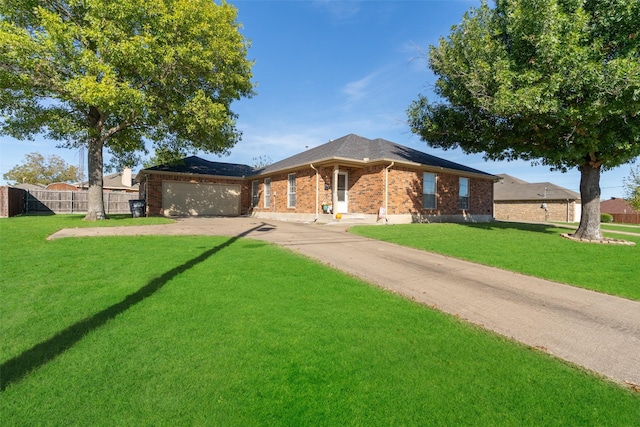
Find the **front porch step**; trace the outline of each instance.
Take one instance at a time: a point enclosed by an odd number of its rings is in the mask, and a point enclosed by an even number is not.
[[[369,215],[354,213],[343,213],[340,219],[336,218],[336,215],[326,214],[320,215],[318,218],[318,222],[322,223],[331,224],[374,224],[378,222],[378,219],[376,215]],[[383,219],[379,221],[384,221]]]

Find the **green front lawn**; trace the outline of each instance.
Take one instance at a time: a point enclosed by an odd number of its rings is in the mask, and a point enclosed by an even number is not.
[[[357,226],[350,229],[352,233],[484,264],[632,299],[640,301],[640,235],[636,236],[603,233],[609,237],[635,242],[637,246],[611,245],[577,242],[561,238],[560,234],[569,231],[550,225],[541,225],[504,222],[477,224],[414,224],[383,226]]]
[[[76,238],[45,241],[47,234],[81,219],[24,217],[0,220],[1,270],[0,350],[2,383],[0,410],[3,425],[107,425],[213,425],[236,426],[265,425],[514,425],[565,425],[632,426],[640,422],[640,396],[543,354],[463,323],[459,320],[384,291],[285,250],[260,241],[222,237],[173,237],[159,236]]]
[[[600,226],[601,230],[606,231],[617,231],[629,233],[633,233],[640,234],[640,225],[627,224],[609,223],[601,223]],[[555,224],[561,227],[563,226],[567,226],[567,228],[577,228],[579,225],[579,223],[556,222]]]

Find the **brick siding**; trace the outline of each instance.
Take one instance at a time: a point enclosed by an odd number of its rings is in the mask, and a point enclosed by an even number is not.
[[[442,173],[437,174],[437,209],[427,210],[422,208],[422,187],[423,171],[401,167],[393,167],[389,170],[388,197],[388,215],[405,214],[458,215],[463,214],[458,205],[459,176]],[[253,208],[252,212],[315,213],[316,206],[316,173],[312,168],[296,171],[296,208],[287,208],[287,195],[288,173],[279,174],[271,176],[271,204],[269,208],[264,208],[264,178],[259,179],[259,199],[257,205]],[[339,172],[348,172],[348,212],[363,214],[377,214],[380,207],[385,207],[385,165],[379,165],[362,168],[341,167]],[[493,181],[484,179],[469,178],[470,193],[469,210],[465,213],[473,215],[492,215],[493,207]],[[333,167],[318,167],[318,211],[324,201],[332,205],[332,189]],[[329,190],[324,190],[325,184],[329,185]]]
[[[530,201],[496,201],[494,205],[495,212],[494,214],[496,219],[501,220],[542,222],[546,221],[567,222],[573,222],[575,215],[575,201],[557,200],[534,200]],[[541,207],[542,203],[546,203],[547,211]]]

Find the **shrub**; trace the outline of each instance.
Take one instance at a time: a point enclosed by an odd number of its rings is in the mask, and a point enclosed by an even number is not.
[[[601,219],[601,223],[609,223],[613,222],[613,216],[607,213],[601,213],[600,217]]]

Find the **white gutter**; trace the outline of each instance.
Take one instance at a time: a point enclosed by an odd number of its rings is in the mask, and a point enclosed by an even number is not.
[[[385,222],[388,222],[388,179],[389,169],[394,166],[395,162],[393,160],[390,165],[385,168]]]
[[[318,169],[315,168],[311,162],[309,165],[315,172],[316,174],[316,190],[315,211],[315,217],[314,222],[318,220],[318,216],[319,192],[319,176]]]

